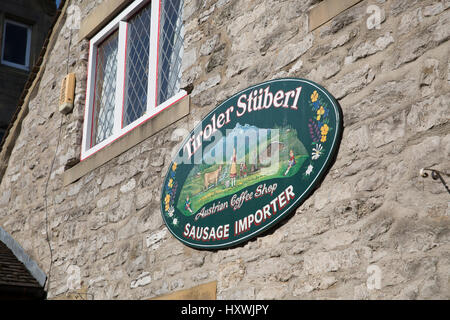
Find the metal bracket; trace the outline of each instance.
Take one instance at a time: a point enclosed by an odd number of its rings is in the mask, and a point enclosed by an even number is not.
[[[450,194],[450,190],[448,186],[442,176],[444,173],[441,172],[437,170],[429,168],[424,168],[420,169],[420,174],[423,178],[427,178],[428,177],[428,173],[425,171],[429,171],[431,172],[431,176],[433,180],[437,180],[439,179],[446,189],[449,194]]]

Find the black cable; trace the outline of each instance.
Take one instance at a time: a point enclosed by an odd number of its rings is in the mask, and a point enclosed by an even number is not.
[[[50,262],[49,269],[47,274],[46,283],[44,283],[44,289],[46,284],[47,286],[46,291],[48,295],[50,285],[50,278],[53,261],[53,251],[51,245],[49,234],[48,213],[48,209],[47,194],[48,186],[51,175],[53,169],[54,163],[56,159],[59,147],[62,129],[63,117],[60,113],[60,122],[57,143],[54,156],[52,160],[47,179],[45,186],[44,195],[45,215],[46,237],[50,253]],[[69,40],[67,59],[66,68],[66,76],[69,72],[69,64],[70,52],[72,41],[72,28],[73,27],[69,26],[70,31]]]
[[[60,126],[58,135],[57,144],[55,151],[55,154],[52,161],[47,179],[45,187],[44,195],[45,207],[45,216],[46,234],[46,238],[48,245],[50,253],[50,263],[49,270],[47,274],[48,275],[46,279],[47,287],[47,294],[49,291],[49,286],[50,280],[49,282],[53,260],[53,254],[50,240],[48,226],[49,228],[48,221],[48,209],[47,194],[48,186],[51,175],[59,146],[61,133],[62,129],[62,122],[63,118],[61,114],[60,119]],[[44,286],[45,288],[45,283]]]

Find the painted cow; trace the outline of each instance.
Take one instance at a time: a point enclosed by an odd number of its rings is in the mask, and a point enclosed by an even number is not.
[[[213,182],[216,186],[218,183],[218,181],[220,173],[222,169],[222,165],[219,165],[219,168],[214,171],[206,173],[204,173],[204,184],[205,190],[208,189],[209,185]]]

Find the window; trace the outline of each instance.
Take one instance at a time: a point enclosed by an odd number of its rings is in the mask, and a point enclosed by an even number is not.
[[[81,160],[86,158],[124,134],[154,116],[186,95],[185,91],[180,89],[181,69],[181,60],[183,53],[183,36],[182,14],[183,0],[135,0],[123,11],[92,38],[90,44],[85,115]]]
[[[31,28],[30,26],[6,19],[4,23],[3,30],[2,52],[1,59],[2,64],[25,70],[29,69],[31,34]]]

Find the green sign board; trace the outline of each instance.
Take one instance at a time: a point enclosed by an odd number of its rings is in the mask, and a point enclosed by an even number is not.
[[[253,86],[234,95],[210,112],[182,143],[168,170],[162,190],[161,205],[163,219],[173,236],[185,244],[196,248],[215,249],[233,246],[249,239],[272,227],[300,205],[321,181],[336,155],[342,134],[342,115],[338,103],[324,88],[308,80],[290,78],[273,80]]]

